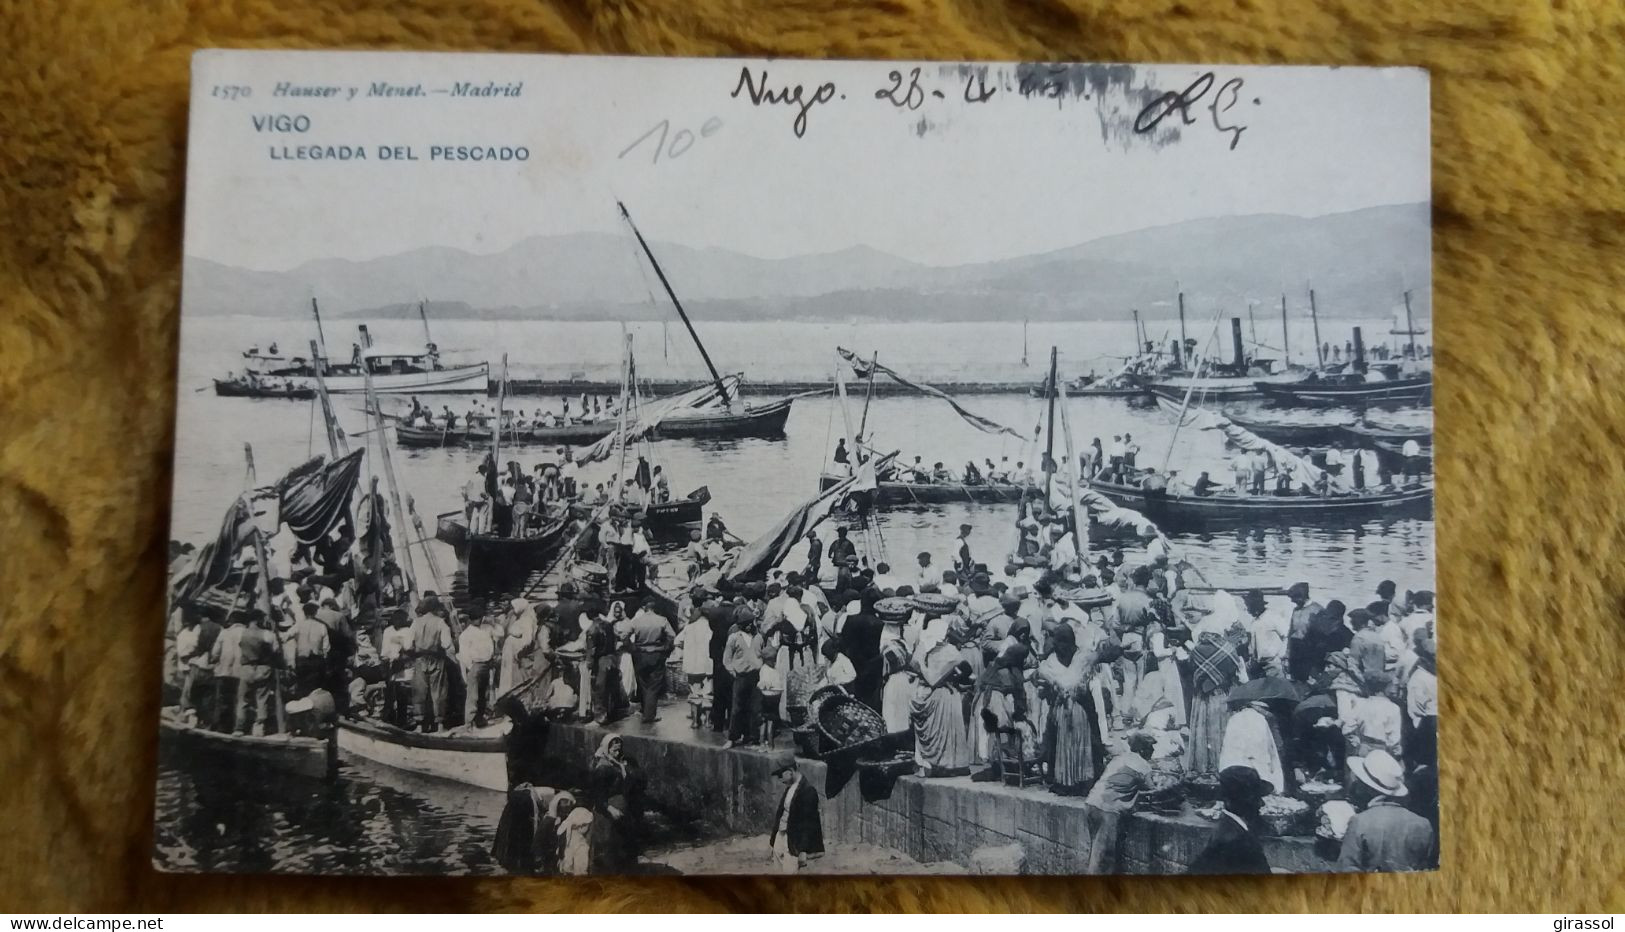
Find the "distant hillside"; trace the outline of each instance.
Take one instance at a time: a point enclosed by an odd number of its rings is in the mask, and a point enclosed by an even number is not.
[[[1131,308],[1166,308],[1181,287],[1192,312],[1204,316],[1220,305],[1238,311],[1249,300],[1272,306],[1284,289],[1294,307],[1301,307],[1307,282],[1317,289],[1321,312],[1329,317],[1385,315],[1406,288],[1415,289],[1415,312],[1429,314],[1430,218],[1427,204],[1379,207],[1313,218],[1263,214],[1202,219],[1105,237],[1054,252],[955,267],[929,267],[863,246],[830,253],[767,260],[724,249],[698,249],[660,241],[651,244],[687,308],[703,319],[903,320],[1078,319],[1121,317]],[[365,261],[317,260],[286,271],[244,270],[189,256],[185,264],[184,297],[188,314],[306,315],[313,294],[328,317],[385,319],[415,317],[418,299],[430,298],[433,316],[445,319],[651,319],[670,314],[669,304],[630,236],[586,233],[528,238],[499,253],[480,255],[438,246]]]

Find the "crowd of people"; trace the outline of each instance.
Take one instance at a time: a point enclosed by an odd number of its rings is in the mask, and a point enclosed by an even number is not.
[[[672,501],[670,482],[660,464],[650,464],[645,456],[637,456],[628,476],[611,471],[606,481],[592,483],[569,447],[559,447],[553,460],[535,463],[528,473],[517,460],[509,460],[501,471],[489,455],[462,489],[465,520],[470,531],[504,537],[525,537],[540,534],[565,515],[569,505],[583,505],[596,509],[614,504],[633,510]]]
[[[745,584],[715,579],[694,584],[657,643],[687,680],[691,727],[725,736],[725,746],[782,747],[786,728],[806,720],[809,697],[824,686],[838,685],[879,713],[889,731],[912,733],[918,775],[1041,783],[1054,794],[1082,797],[1101,832],[1100,867],[1108,870],[1121,817],[1155,787],[1174,781],[1225,801],[1215,813],[1245,831],[1263,869],[1261,809],[1270,797],[1336,798],[1316,810],[1324,853],[1348,869],[1411,870],[1431,865],[1436,837],[1435,632],[1431,592],[1405,593],[1386,580],[1363,608],[1314,601],[1305,582],[1288,587],[1286,603],[1273,605],[1258,589],[1240,595],[1189,589],[1165,539],[1152,540],[1145,563],[1128,566],[1120,550],[1082,567],[1065,517],[1036,509],[1024,515],[1017,559],[999,568],[974,560],[965,526],[948,567],[924,552],[906,575],[858,557],[843,527],[826,550],[811,533],[806,565]],[[607,721],[625,713],[613,690],[626,681],[621,662],[597,655],[591,666]],[[652,712],[647,691],[660,685],[639,673],[646,719]],[[840,567],[834,586],[824,586],[826,562]]]

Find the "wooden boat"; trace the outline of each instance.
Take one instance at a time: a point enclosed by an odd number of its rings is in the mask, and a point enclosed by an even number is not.
[[[566,515],[559,515],[536,533],[522,537],[505,537],[483,532],[470,532],[462,511],[438,514],[435,538],[453,547],[459,563],[463,565],[469,590],[476,592],[511,591],[524,582],[532,572],[543,567],[561,545],[569,522]]]
[[[516,430],[504,429],[502,438],[505,444],[571,445],[576,446],[589,445],[612,433],[616,427],[614,421],[603,421],[551,427],[529,427]],[[472,430],[465,427],[452,430],[411,426],[403,422],[395,426],[397,444],[404,447],[490,446],[493,434],[488,427]]]
[[[958,502],[992,503],[1003,502],[1020,502],[1023,492],[1033,487],[1007,483],[987,483],[968,485],[960,483],[924,483],[889,481],[879,481],[873,493],[853,493],[852,500],[860,502],[860,507],[885,507]],[[820,478],[820,490],[824,492],[848,477],[824,473]]]
[[[315,397],[316,391],[313,385],[302,385],[291,380],[283,381],[269,381],[239,377],[213,380],[215,395],[222,397],[274,398],[308,400]]]
[[[1225,414],[1231,422],[1271,442],[1292,446],[1318,445],[1335,442],[1344,438],[1346,425],[1339,424],[1269,421],[1246,419],[1230,414]]]
[[[627,506],[631,515],[641,517],[645,526],[654,532],[671,531],[684,531],[703,522],[703,508],[710,500],[711,496],[708,487],[701,487],[685,498],[643,507]],[[572,516],[586,518],[593,513],[593,505],[583,501],[575,501],[570,504]]]
[[[1371,382],[1352,374],[1346,378],[1303,380],[1290,385],[1260,381],[1255,385],[1264,397],[1281,404],[1323,406],[1357,406],[1369,404],[1397,404],[1416,405],[1428,403],[1431,399],[1432,379],[1429,375],[1389,379]]]
[[[1356,443],[1363,443],[1379,441],[1401,445],[1408,440],[1415,440],[1423,446],[1431,446],[1433,433],[1431,427],[1417,427],[1381,426],[1362,421],[1358,423],[1344,426],[1343,430],[1349,439]]]
[[[1303,377],[1300,373],[1286,372],[1261,378],[1249,375],[1170,376],[1150,383],[1149,391],[1158,397],[1183,403],[1188,395],[1196,402],[1208,406],[1229,401],[1250,400],[1267,397],[1263,386],[1284,386],[1298,383]]]
[[[337,748],[341,753],[408,772],[502,792],[508,790],[507,735],[494,729],[472,732],[422,733],[407,731],[376,720],[344,718],[340,720],[337,733]]]
[[[1210,495],[1177,494],[1096,480],[1090,486],[1115,504],[1138,511],[1165,528],[1190,529],[1227,525],[1262,526],[1292,526],[1345,523],[1350,520],[1394,516],[1431,516],[1433,487],[1430,483],[1402,489],[1326,496],[1296,495]]]
[[[325,739],[278,735],[237,735],[211,730],[187,723],[177,707],[164,707],[160,713],[160,732],[166,747],[177,749],[189,759],[206,757],[228,766],[246,780],[263,781],[275,774],[325,780],[337,776],[337,743],[332,735]]]
[[[755,406],[746,405],[741,413],[699,413],[668,417],[661,420],[655,431],[657,437],[669,439],[704,437],[760,437],[769,438],[782,437],[793,399],[786,398]]]

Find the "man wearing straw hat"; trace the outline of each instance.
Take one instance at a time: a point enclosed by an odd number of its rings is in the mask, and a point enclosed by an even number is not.
[[[1347,765],[1355,780],[1351,787],[1352,801],[1365,807],[1349,821],[1337,867],[1346,871],[1410,871],[1431,869],[1437,865],[1437,847],[1433,828],[1427,820],[1406,808],[1401,801],[1408,793],[1401,764],[1386,751],[1376,750],[1364,756],[1350,758]]]

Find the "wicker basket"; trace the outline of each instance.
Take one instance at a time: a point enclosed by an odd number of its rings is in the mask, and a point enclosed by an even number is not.
[[[817,726],[824,736],[838,748],[845,747],[875,740],[886,735],[885,721],[880,714],[861,702],[843,692],[840,696],[832,697],[818,705],[815,721]]]

